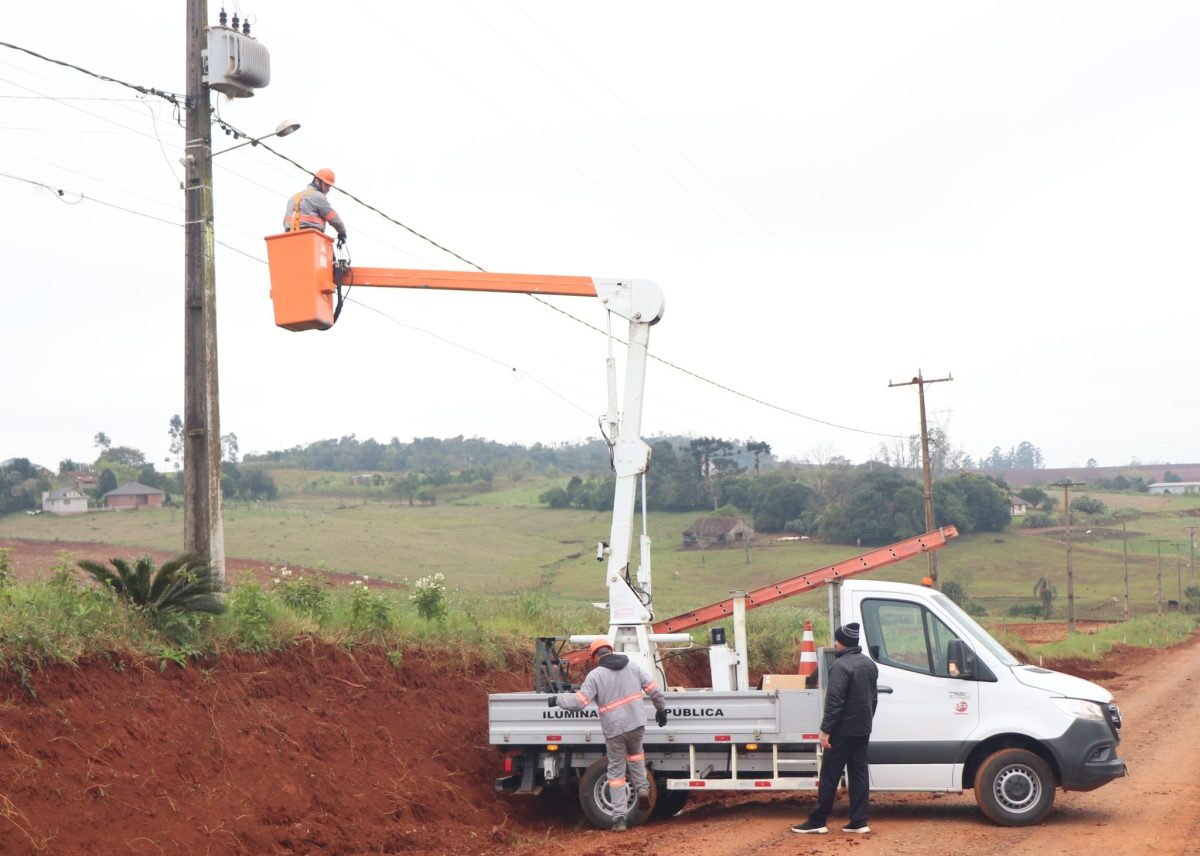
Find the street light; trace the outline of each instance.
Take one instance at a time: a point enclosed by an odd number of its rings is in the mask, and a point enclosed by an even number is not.
[[[256,146],[260,141],[276,136],[281,137],[285,137],[296,131],[301,127],[300,123],[294,120],[286,119],[277,126],[275,131],[258,138],[252,138],[225,149],[212,153],[209,157],[214,157],[218,155],[246,145],[252,145]],[[238,136],[237,132],[233,132],[234,136]]]

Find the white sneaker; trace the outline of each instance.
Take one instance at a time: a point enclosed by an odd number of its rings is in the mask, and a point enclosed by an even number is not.
[[[843,827],[841,831],[847,833],[865,834],[871,831],[866,822],[859,822],[855,823],[850,823]]]

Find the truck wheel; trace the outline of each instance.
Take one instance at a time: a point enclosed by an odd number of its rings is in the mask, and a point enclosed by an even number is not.
[[[690,795],[690,791],[684,790],[668,790],[666,777],[656,777],[657,796],[651,814],[656,819],[665,819],[676,816],[686,805]]]
[[[648,777],[651,799],[651,809],[639,810],[636,804],[636,793],[630,785],[626,787],[626,805],[621,807],[619,812],[612,803],[607,785],[607,759],[601,758],[590,765],[581,778],[579,786],[579,800],[585,815],[594,826],[603,829],[611,828],[616,814],[625,814],[628,826],[642,824],[653,813],[657,792],[656,783],[652,776]]]
[[[1055,795],[1055,781],[1050,767],[1042,758],[1030,751],[1018,749],[1004,749],[991,754],[979,768],[975,778],[974,787],[977,804],[985,816],[997,824],[1013,827],[1033,825],[1042,820],[1051,808]]]

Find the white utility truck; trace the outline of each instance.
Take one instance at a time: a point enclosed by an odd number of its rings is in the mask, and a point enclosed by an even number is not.
[[[310,229],[267,237],[276,325],[292,330],[329,329],[339,317],[342,285],[446,289],[597,297],[608,315],[608,404],[601,421],[617,479],[609,540],[600,543],[596,556],[606,567],[608,633],[537,639],[537,677],[534,691],[489,695],[489,740],[501,753],[505,773],[495,784],[503,792],[533,793],[548,787],[577,788],[583,811],[596,826],[608,827],[619,813],[631,824],[679,812],[691,791],[815,789],[822,756],[818,736],[826,673],[832,649],[820,650],[817,688],[808,688],[793,675],[765,678],[761,689],[749,686],[745,631],[745,611],[828,584],[831,627],[850,621],[861,623],[864,651],[879,665],[879,703],[869,750],[871,785],[875,791],[959,792],[972,787],[983,813],[998,823],[1015,826],[1036,823],[1049,811],[1057,788],[1088,791],[1126,773],[1117,751],[1121,719],[1110,693],[1092,683],[1019,662],[948,598],[929,587],[848,578],[941,546],[957,534],[951,526],[676,617],[654,621],[650,542],[647,534],[645,484],[651,449],[640,437],[649,330],[663,315],[664,301],[658,286],[645,280],[360,268],[336,257],[329,237]],[[631,788],[626,806],[614,807],[608,797],[604,743],[595,709],[574,712],[546,707],[547,695],[577,689],[585,653],[567,645],[585,646],[598,637],[640,663],[666,687],[663,658],[693,645],[690,629],[727,616],[733,619],[733,647],[715,629],[708,647],[712,686],[698,689],[668,688],[668,726],[659,729],[648,702],[645,754],[652,781],[652,808],[639,811]],[[611,322],[613,315],[628,321],[624,393],[619,404]],[[631,560],[639,487],[643,497],[637,566]]]

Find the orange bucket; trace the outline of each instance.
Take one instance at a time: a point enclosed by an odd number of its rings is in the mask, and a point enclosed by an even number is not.
[[[270,293],[273,304],[276,325],[294,331],[330,329],[334,324],[333,242],[330,237],[313,229],[301,229],[296,231],[266,236],[271,285]]]

